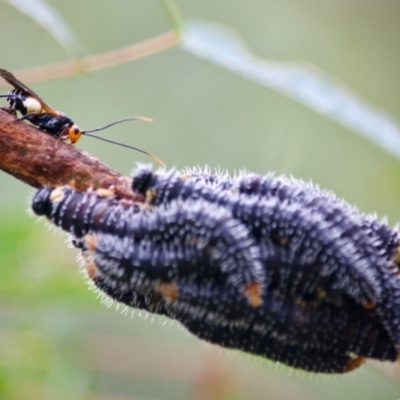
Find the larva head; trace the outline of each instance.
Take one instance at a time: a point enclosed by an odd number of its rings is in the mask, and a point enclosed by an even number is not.
[[[49,186],[44,186],[37,192],[33,198],[32,203],[32,209],[35,214],[39,216],[47,215],[49,212],[49,200],[52,190]]]

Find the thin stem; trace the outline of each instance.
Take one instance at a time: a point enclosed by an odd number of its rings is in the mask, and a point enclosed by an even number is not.
[[[174,0],[160,0],[163,7],[166,12],[168,18],[169,18],[171,25],[178,35],[181,36],[182,32],[183,22],[183,16],[181,11]]]
[[[30,83],[34,82],[45,81],[73,75],[77,73],[96,71],[101,69],[108,68],[151,55],[170,48],[176,45],[179,41],[179,35],[174,31],[169,31],[162,34],[141,42],[130,45],[105,52],[85,57],[78,61],[74,60],[70,60],[24,70],[16,71],[15,74],[21,81]],[[7,83],[0,79],[0,88],[7,87]]]

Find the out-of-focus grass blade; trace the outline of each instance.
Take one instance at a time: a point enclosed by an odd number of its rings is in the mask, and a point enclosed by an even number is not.
[[[45,0],[7,0],[9,4],[15,7],[19,11],[28,16],[38,24],[48,31],[59,44],[65,48],[70,55],[77,58],[83,55],[84,51],[82,46],[70,27],[59,12],[50,4]]]
[[[172,28],[180,34],[182,30],[183,24],[183,19],[182,14],[179,8],[174,0],[161,0],[161,4],[163,7],[170,21]]]
[[[363,136],[400,160],[400,127],[397,121],[390,115],[369,104],[358,95],[347,88],[340,82],[328,76],[313,66],[302,63],[286,63],[258,58],[250,52],[240,38],[232,31],[224,26],[203,21],[189,21],[185,27],[181,44],[184,49],[261,85],[277,91],[303,104],[321,114],[325,115],[340,124]]]

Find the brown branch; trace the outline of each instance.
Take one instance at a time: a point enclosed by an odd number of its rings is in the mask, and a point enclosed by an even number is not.
[[[111,169],[96,158],[72,145],[63,142],[33,127],[22,121],[15,122],[16,117],[0,108],[0,169],[22,181],[36,188],[46,185],[52,186],[69,185],[79,191],[84,191],[91,187],[96,189],[101,188],[114,188],[117,197],[142,201],[138,196],[134,195],[130,187],[130,179]]]

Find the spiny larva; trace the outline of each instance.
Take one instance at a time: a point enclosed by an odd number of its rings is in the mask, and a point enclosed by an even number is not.
[[[149,167],[141,166],[134,172],[131,190],[143,194],[144,202],[129,202],[115,197],[111,190],[107,195],[93,190],[79,193],[68,187],[42,188],[34,196],[32,208],[37,215],[44,215],[53,223],[71,234],[76,247],[80,248],[87,265],[88,274],[98,288],[117,301],[177,320],[196,336],[213,343],[269,358],[303,370],[328,373],[343,373],[357,368],[368,358],[394,362],[399,356],[400,332],[400,316],[399,233],[373,217],[365,215],[331,193],[299,180],[271,175],[243,174],[233,178],[223,174],[212,174],[207,170],[164,171],[154,172]]]

